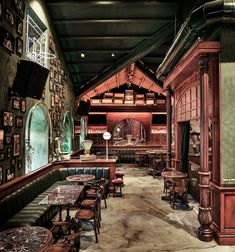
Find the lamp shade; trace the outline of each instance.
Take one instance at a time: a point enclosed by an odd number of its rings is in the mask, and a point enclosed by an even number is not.
[[[111,136],[110,132],[104,132],[103,135],[104,140],[110,140]]]

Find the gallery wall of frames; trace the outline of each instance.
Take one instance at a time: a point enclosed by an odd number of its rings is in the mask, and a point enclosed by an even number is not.
[[[0,184],[5,183],[25,173],[25,128],[26,120],[29,110],[39,101],[31,98],[25,98],[14,96],[9,98],[8,94],[8,90],[12,85],[16,72],[17,62],[21,59],[27,59],[25,52],[26,9],[27,5],[26,0],[0,0],[0,91],[0,180]],[[55,55],[55,58],[47,59],[47,67],[50,71],[42,96],[41,102],[45,104],[49,111],[52,127],[53,139],[61,134],[63,116],[66,111],[76,111],[75,106],[75,99],[72,85],[66,70],[57,41],[55,34],[52,27],[47,27],[48,45],[48,51]],[[53,143],[49,149],[48,162],[52,160],[54,148]],[[49,17],[46,23],[49,23]],[[43,6],[43,1],[40,2]]]

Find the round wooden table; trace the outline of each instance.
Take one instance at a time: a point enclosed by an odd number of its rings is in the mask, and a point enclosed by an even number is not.
[[[66,177],[66,180],[70,182],[81,183],[81,184],[86,182],[91,181],[95,179],[95,175],[89,174],[75,174],[77,175],[73,175]]]
[[[178,171],[165,171],[161,173],[161,176],[167,179],[181,179],[186,178],[189,176],[187,175],[189,174]]]
[[[42,251],[52,243],[52,239],[53,237],[51,231],[43,227],[37,226],[28,226],[26,227],[19,227],[2,231],[1,233],[0,231],[0,251],[16,252],[37,252]]]
[[[56,243],[58,244],[54,244],[50,246],[44,250],[42,251],[45,252],[75,252],[77,251],[76,248],[66,243]]]

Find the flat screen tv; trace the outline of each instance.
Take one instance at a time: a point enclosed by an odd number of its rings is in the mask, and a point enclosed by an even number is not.
[[[88,125],[107,125],[107,123],[106,114],[92,114],[88,116]]]
[[[47,79],[49,73],[48,69],[32,61],[22,60],[18,63],[17,67],[17,71],[16,74],[11,90],[11,92],[15,95],[22,97],[30,97],[36,99],[41,99],[42,95]]]
[[[152,119],[152,125],[166,125],[166,116],[168,115],[164,114],[153,114]]]

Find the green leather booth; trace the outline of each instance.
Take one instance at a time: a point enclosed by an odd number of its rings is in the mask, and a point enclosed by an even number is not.
[[[0,200],[0,229],[3,229],[20,226],[35,225],[47,226],[48,221],[54,217],[58,210],[57,206],[44,205],[40,205],[39,202],[54,188],[58,185],[69,184],[66,180],[67,176],[75,174],[94,174],[98,180],[103,177],[106,178],[106,186],[105,190],[109,190],[109,167],[94,167],[74,168],[68,167],[70,168],[63,168],[52,170],[31,182],[14,192]]]

